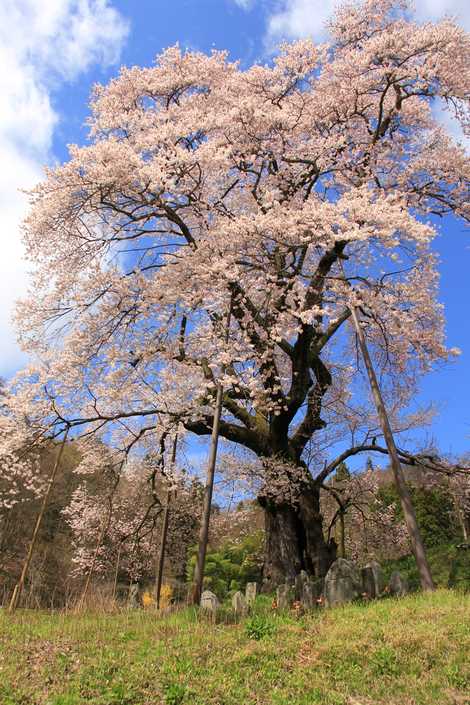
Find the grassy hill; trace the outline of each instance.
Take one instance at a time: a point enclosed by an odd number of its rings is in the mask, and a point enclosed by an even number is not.
[[[12,617],[0,614],[0,704],[5,705],[345,705],[445,705],[470,703],[470,595],[444,590],[429,595],[417,594],[400,600],[390,599],[318,612],[297,618],[294,614],[272,615],[269,600],[260,597],[255,614],[238,624],[212,624],[198,617],[193,609],[160,617],[150,612],[72,615],[20,611]]]

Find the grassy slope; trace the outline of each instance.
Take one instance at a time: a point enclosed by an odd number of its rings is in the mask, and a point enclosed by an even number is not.
[[[470,703],[465,694],[470,692],[470,595],[443,590],[431,595],[418,594],[399,600],[388,599],[366,605],[355,605],[320,612],[298,619],[288,615],[261,614],[260,623],[271,625],[271,632],[258,641],[249,638],[246,621],[236,625],[214,625],[198,620],[191,610],[160,618],[142,611],[112,615],[71,616],[21,611],[13,617],[0,614],[0,705],[76,705],[80,704],[107,705],[256,705],[380,705],[438,705]]]

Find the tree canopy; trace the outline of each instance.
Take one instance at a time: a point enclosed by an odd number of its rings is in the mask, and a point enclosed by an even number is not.
[[[152,433],[177,423],[198,436],[210,434],[217,380],[224,386],[221,436],[260,457],[267,471],[262,497],[265,506],[292,506],[337,467],[334,460],[320,470],[315,452],[336,437],[352,439],[345,455],[381,449],[371,440],[378,424],[357,392],[359,365],[348,321],[353,304],[361,312],[363,329],[382,373],[393,378],[392,419],[398,431],[417,421],[398,415],[414,392],[415,376],[456,351],[445,348],[443,311],[437,300],[438,275],[432,245],[437,229],[430,216],[454,215],[469,220],[469,157],[434,118],[433,105],[438,101],[468,130],[470,37],[450,19],[420,25],[411,18],[407,2],[369,0],[343,6],[329,22],[329,41],[321,46],[305,40],[283,45],[271,64],[243,70],[222,51],[209,56],[172,47],[160,54],[152,68],[124,68],[116,79],[94,89],[88,146],[71,146],[69,161],[48,171],[46,180],[34,190],[25,236],[29,255],[36,267],[33,291],[17,310],[22,344],[41,361],[16,382],[16,405],[57,433],[67,424],[83,433],[112,433],[112,442],[126,451],[138,442],[151,444]],[[312,538],[307,530],[299,540],[302,552]],[[228,309],[232,312],[228,337],[225,328]],[[309,448],[316,460],[308,467]]]

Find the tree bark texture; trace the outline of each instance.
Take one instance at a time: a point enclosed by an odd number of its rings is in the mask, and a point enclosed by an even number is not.
[[[320,489],[314,485],[304,489],[297,503],[293,505],[270,502],[261,497],[259,501],[265,511],[265,554],[263,572],[263,590],[268,592],[286,581],[293,581],[302,569],[317,578],[324,578],[331,564],[336,558],[336,544],[333,540],[327,543],[324,538],[322,517],[320,511]]]

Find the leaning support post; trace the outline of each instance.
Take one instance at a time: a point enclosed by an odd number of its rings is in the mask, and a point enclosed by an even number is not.
[[[14,589],[9,605],[9,612],[11,613],[17,608],[24,586],[25,581],[30,565],[36,544],[42,522],[48,502],[51,491],[55,481],[62,457],[63,452],[69,431],[69,427],[67,425],[60,447],[42,502],[40,510],[37,517],[33,533],[26,558],[22,570],[20,578]]]
[[[426,553],[417,522],[416,515],[404,476],[386,409],[361,325],[359,319],[356,307],[354,305],[350,307],[352,321],[354,326],[364,362],[382,430],[389,454],[394,477],[414,555],[417,565],[420,577],[421,586],[423,590],[434,590],[435,588],[427,558]]]
[[[156,609],[160,609],[160,604],[161,591],[163,576],[163,571],[165,558],[168,530],[170,510],[170,506],[172,501],[172,492],[170,487],[167,491],[165,509],[164,509],[160,548],[157,563],[157,568],[155,592]],[[171,460],[172,467],[174,468],[176,457],[178,435],[176,432],[173,444]]]
[[[217,390],[212,430],[211,441],[204,494],[203,507],[196,565],[191,599],[193,604],[198,605],[201,598],[204,575],[205,562],[208,540],[211,509],[216,464],[223,396],[223,386],[220,380],[217,384]],[[232,302],[231,301],[227,315],[225,340],[228,342],[229,336]],[[222,365],[221,374],[225,372],[226,366]]]

